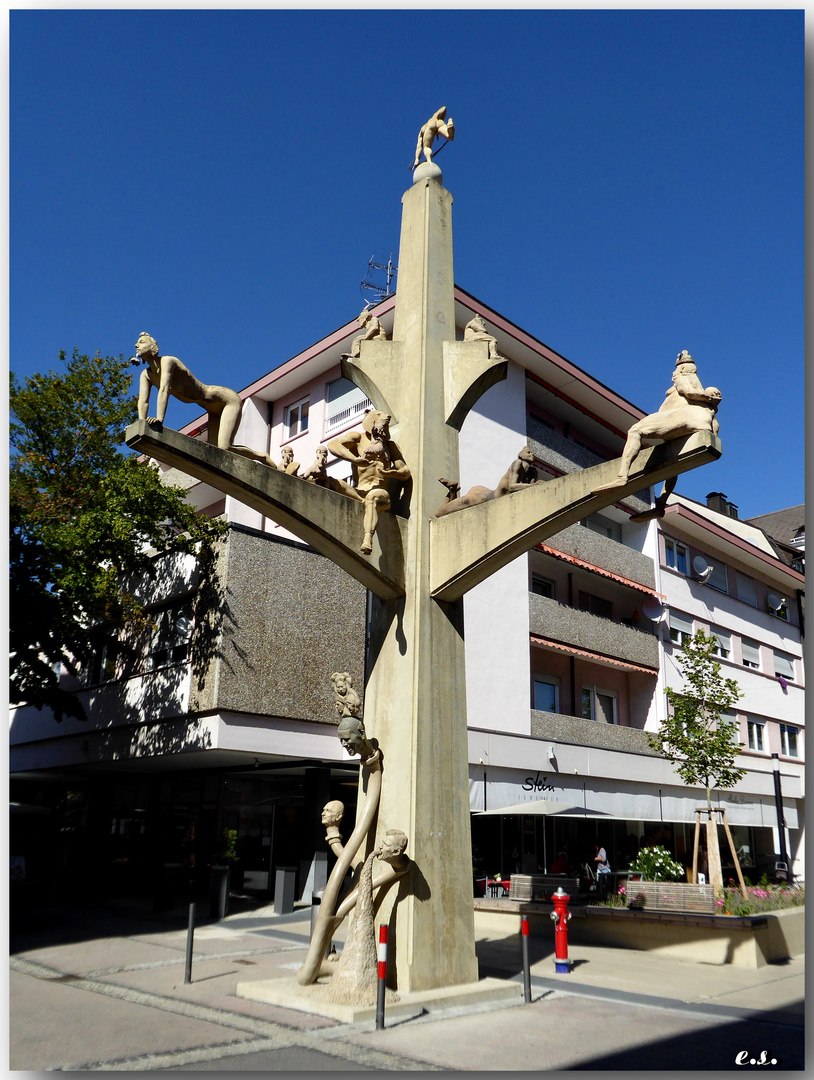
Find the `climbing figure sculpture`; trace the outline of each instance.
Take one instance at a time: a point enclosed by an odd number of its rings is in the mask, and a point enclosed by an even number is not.
[[[442,136],[448,141],[453,141],[455,132],[454,123],[451,117],[446,121],[446,106],[442,106],[422,127],[419,132],[414,163],[410,168],[415,169],[419,164],[420,157],[423,150],[425,160],[429,165],[432,161],[432,144],[437,137]]]

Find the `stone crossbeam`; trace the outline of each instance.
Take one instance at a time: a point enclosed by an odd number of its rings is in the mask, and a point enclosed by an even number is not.
[[[381,514],[372,553],[366,557],[359,550],[360,538],[363,534],[364,504],[332,490],[321,487],[231,452],[171,430],[152,426],[140,419],[126,429],[125,440],[128,446],[196,478],[267,516],[334,562],[376,595],[385,600],[395,599],[404,593],[403,552],[403,520],[392,513]]]
[[[450,601],[456,600],[519,555],[570,525],[642,489],[719,458],[721,454],[721,442],[710,433],[701,432],[640,451],[630,472],[629,481],[622,487],[595,493],[596,488],[614,479],[619,469],[619,458],[531,486],[527,489],[460,510],[432,522],[431,594],[435,600]]]

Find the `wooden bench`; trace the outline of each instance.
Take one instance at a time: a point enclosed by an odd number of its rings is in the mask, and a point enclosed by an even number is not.
[[[518,901],[531,901],[550,900],[552,894],[560,888],[572,898],[580,892],[580,878],[561,875],[522,875],[514,874],[511,876],[510,899]]]
[[[711,884],[696,884],[667,882],[635,881],[626,886],[628,907],[650,910],[702,912],[713,915],[716,911],[714,889]]]

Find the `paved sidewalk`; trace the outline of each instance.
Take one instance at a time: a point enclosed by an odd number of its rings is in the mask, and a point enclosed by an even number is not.
[[[758,1055],[763,1049],[784,1068],[802,1067],[804,976],[803,958],[754,970],[667,960],[650,953],[592,946],[572,947],[573,971],[556,976],[549,941],[532,940],[532,1004],[489,1009],[487,1015],[453,1010],[373,1031],[371,1025],[352,1027],[291,1009],[260,1004],[235,996],[237,982],[290,977],[304,960],[310,928],[308,909],[277,917],[270,908],[235,915],[196,928],[192,984],[184,984],[186,921],[181,913],[161,917],[134,911],[103,909],[67,912],[64,925],[12,935],[10,1068],[36,1071],[53,1069],[275,1071],[391,1070],[549,1070],[581,1068],[734,1069],[736,1052]],[[520,938],[478,941],[481,974],[522,981]]]

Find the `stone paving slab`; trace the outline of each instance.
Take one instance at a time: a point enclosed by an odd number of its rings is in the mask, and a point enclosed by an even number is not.
[[[251,1035],[190,1017],[173,1016],[168,1024],[168,1015],[156,1009],[83,990],[60,982],[37,979],[12,971],[9,983],[10,1026],[13,1036],[10,1042],[9,1066],[11,1070],[42,1071],[80,1066],[84,1063],[143,1053],[146,1048],[157,1051],[174,1051],[211,1044],[243,1041]]]

